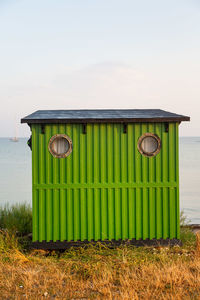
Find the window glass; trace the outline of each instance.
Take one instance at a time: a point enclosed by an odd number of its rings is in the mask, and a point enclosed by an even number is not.
[[[54,157],[61,158],[67,157],[71,152],[72,150],[72,143],[70,138],[66,135],[61,134],[57,134],[50,139],[49,144],[49,150],[50,152]]]
[[[146,137],[142,140],[141,147],[142,148],[144,152],[148,153],[152,153],[156,151],[158,147],[158,143],[156,139],[154,137],[148,136]]]
[[[69,150],[69,143],[66,138],[61,137],[57,137],[56,140],[55,138],[51,145],[53,151],[59,155],[64,154]]]
[[[154,156],[158,154],[160,150],[161,144],[159,137],[156,135],[151,133],[147,133],[145,134],[139,138],[138,143],[138,149],[140,153],[146,156]]]

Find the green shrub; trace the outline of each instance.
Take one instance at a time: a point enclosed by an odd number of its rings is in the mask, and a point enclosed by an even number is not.
[[[31,233],[32,231],[32,210],[30,205],[25,203],[21,204],[16,204],[11,206],[9,205],[5,205],[4,207],[0,207],[0,229],[2,230],[6,230],[15,234],[21,235],[25,235]]]
[[[195,246],[196,240],[196,236],[192,230],[188,227],[181,227],[180,234],[180,240],[182,241],[183,245],[188,246]]]
[[[194,233],[190,227],[189,228],[190,221],[184,213],[184,211],[181,211],[180,216],[180,224],[181,228],[180,233],[180,238],[183,244],[183,245],[188,246],[194,246],[196,242],[196,237]]]
[[[189,220],[188,218],[185,214],[183,210],[181,210],[180,215],[180,224],[181,228],[183,226],[188,226],[191,221],[190,222],[190,218]]]

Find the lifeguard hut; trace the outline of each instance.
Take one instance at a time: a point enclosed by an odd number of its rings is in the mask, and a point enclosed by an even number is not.
[[[38,248],[55,249],[63,249],[69,246],[96,241],[119,243],[125,241],[138,245],[142,244],[167,243],[178,243],[180,238],[179,223],[179,165],[178,161],[179,151],[178,127],[181,121],[190,121],[189,117],[172,113],[157,109],[129,109],[127,110],[45,110],[37,111],[21,120],[22,124],[27,122],[31,129],[33,190],[32,208],[33,212],[33,245]]]

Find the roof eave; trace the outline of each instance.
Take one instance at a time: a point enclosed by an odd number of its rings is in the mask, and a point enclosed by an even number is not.
[[[31,119],[25,118],[21,119],[21,123],[36,124],[49,124],[54,123],[52,124],[69,123],[80,123],[78,124],[87,123],[139,123],[143,122],[147,123],[151,122],[159,122],[157,123],[164,122],[175,122],[190,121],[190,117],[186,116],[183,116],[179,117],[173,117],[149,118],[125,118],[97,119],[92,118],[90,119]]]

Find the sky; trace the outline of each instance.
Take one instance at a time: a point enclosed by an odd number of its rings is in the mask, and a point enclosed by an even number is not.
[[[132,108],[158,108],[177,113],[190,116],[192,122],[182,122],[180,128],[180,136],[200,136],[200,124],[199,120],[200,104],[200,4],[199,0],[170,0],[166,1],[154,0],[63,0],[0,0],[0,136],[5,137],[14,136],[17,127],[17,136],[30,136],[29,126],[20,123],[21,118],[39,109],[53,109]]]

